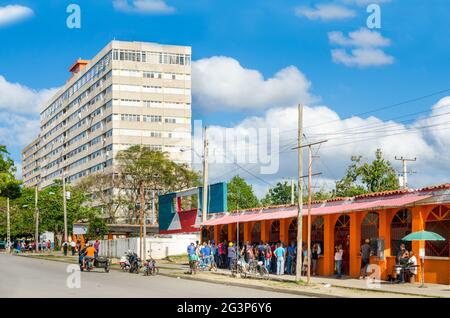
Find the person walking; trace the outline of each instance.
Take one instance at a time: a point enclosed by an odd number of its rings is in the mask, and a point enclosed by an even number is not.
[[[284,273],[284,263],[286,251],[285,250],[283,247],[283,244],[280,242],[274,252],[274,253],[276,257],[277,264],[277,268],[276,271],[277,275],[283,275]]]
[[[196,261],[198,260],[194,243],[192,243],[188,245],[187,250],[190,268],[190,273],[191,275],[196,273]]]
[[[71,249],[71,253],[73,257],[75,255],[76,245],[75,241],[73,239],[70,244]]]
[[[361,258],[361,262],[360,275],[359,279],[363,279],[366,278],[367,274],[367,267],[370,263],[370,256],[371,252],[370,245],[369,246],[370,240],[366,239],[363,245],[362,244],[360,250]]]
[[[68,246],[68,242],[66,241],[64,241],[63,246],[63,252],[64,256],[67,256]]]
[[[342,277],[341,270],[342,266],[343,250],[342,245],[338,245],[340,246],[336,246],[335,251],[335,255],[334,257],[336,270],[337,276],[339,279]]]

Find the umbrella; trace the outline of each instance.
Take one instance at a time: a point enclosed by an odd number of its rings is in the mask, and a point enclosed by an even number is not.
[[[418,241],[416,240],[423,241],[442,241],[446,239],[442,237],[442,236],[436,233],[428,231],[418,231],[409,234],[402,239],[402,240],[407,241]]]
[[[404,239],[401,240],[408,241],[442,241],[446,239],[442,237],[442,236],[436,233],[422,230],[422,231],[413,232],[402,238]],[[424,287],[424,258],[423,256],[421,260],[422,264],[421,287]]]

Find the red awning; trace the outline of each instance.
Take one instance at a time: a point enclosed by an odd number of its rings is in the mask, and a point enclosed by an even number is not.
[[[344,203],[330,202],[335,205],[327,206],[325,202],[323,206],[315,206],[311,208],[311,215],[322,215],[353,212],[356,211],[363,211],[387,208],[392,208],[406,206],[421,200],[431,197],[431,195],[416,195],[412,196],[406,196],[390,198],[359,202],[348,202]],[[297,216],[297,208],[292,207],[290,208],[275,209],[267,211],[260,211],[236,213],[221,215],[213,218],[201,224],[203,226],[221,225],[226,224],[277,219],[289,218]],[[308,215],[308,209],[304,205],[303,215]]]

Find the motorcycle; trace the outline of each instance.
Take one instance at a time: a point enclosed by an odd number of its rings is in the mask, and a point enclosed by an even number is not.
[[[125,272],[129,271],[129,270],[131,266],[129,261],[127,255],[123,256],[122,256],[119,263],[121,270]]]
[[[130,264],[129,272],[139,274],[139,271],[142,266],[141,260],[136,253],[133,252],[128,255],[128,261]]]
[[[94,267],[94,259],[92,258],[85,258],[84,261],[84,266],[83,263],[80,267],[80,270],[83,271],[84,269],[88,271],[89,273]]]
[[[85,270],[89,272],[95,268],[103,268],[107,274],[110,270],[110,261],[108,258],[104,257],[99,257],[95,258],[84,258],[84,265],[82,258],[80,261],[80,271],[81,271]]]
[[[149,259],[148,258],[144,264],[144,275],[146,276],[151,275],[153,276],[159,273],[159,269],[156,265],[156,261],[152,258]]]

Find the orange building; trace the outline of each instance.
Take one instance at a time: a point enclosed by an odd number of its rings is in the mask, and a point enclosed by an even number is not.
[[[359,253],[362,242],[366,239],[370,239],[370,244],[374,254],[371,259],[371,264],[378,264],[382,280],[393,274],[397,254],[403,237],[412,232],[426,230],[438,233],[446,239],[445,241],[423,242],[405,242],[407,250],[413,250],[419,261],[420,250],[425,248],[425,282],[429,283],[450,284],[449,237],[450,239],[450,183],[416,190],[409,189],[367,194],[349,198],[338,198],[330,200],[313,202],[311,211],[312,221],[311,242],[320,244],[322,252],[318,262],[317,275],[327,276],[334,274],[334,248],[341,243],[344,248],[343,272],[352,277],[359,277],[361,259]],[[297,227],[297,206],[287,205],[213,214],[202,226],[202,240],[213,239],[217,242],[225,240],[236,241],[238,234],[240,242],[274,242],[281,241],[285,244],[296,239]],[[308,208],[304,205],[303,214],[303,242],[307,242],[307,222]],[[418,278],[420,281],[421,269],[420,268]]]

